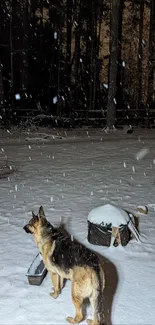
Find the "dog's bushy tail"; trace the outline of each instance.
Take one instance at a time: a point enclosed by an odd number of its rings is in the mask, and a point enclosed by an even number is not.
[[[99,270],[98,277],[96,277],[96,286],[93,287],[93,290],[91,299],[91,303],[93,308],[94,314],[94,320],[96,320],[96,324],[103,325],[105,325],[105,320],[103,306],[103,293],[105,286],[105,276],[102,267],[100,266]],[[94,281],[93,282],[94,284]]]
[[[105,284],[105,275],[102,267],[100,264],[100,285],[98,299],[98,309],[100,310],[98,310],[100,322],[100,325],[105,325],[105,318],[103,306],[103,299]]]

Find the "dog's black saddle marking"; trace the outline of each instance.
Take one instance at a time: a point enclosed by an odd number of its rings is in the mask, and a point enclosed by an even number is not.
[[[55,248],[53,254],[51,258],[52,261],[66,272],[68,273],[70,268],[71,269],[76,266],[84,266],[82,267],[88,266],[92,268],[96,271],[99,271],[99,263],[98,259],[96,255],[81,244],[76,241],[74,241],[69,237],[64,236],[61,232],[57,232],[52,234],[52,239],[56,240],[55,241]]]

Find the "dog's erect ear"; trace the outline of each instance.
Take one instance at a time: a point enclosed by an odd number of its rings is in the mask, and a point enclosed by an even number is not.
[[[45,218],[45,215],[44,210],[42,206],[40,206],[39,211],[39,216],[44,216]]]
[[[32,210],[32,216],[34,219],[35,215],[34,212]]]

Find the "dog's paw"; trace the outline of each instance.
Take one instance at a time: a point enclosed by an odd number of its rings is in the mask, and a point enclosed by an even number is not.
[[[67,317],[66,319],[69,323],[73,324],[77,324],[81,322],[83,319],[83,317],[78,315],[79,316],[75,316],[75,318],[71,317]]]
[[[53,291],[55,292],[51,292],[50,295],[55,299],[59,296],[60,292]]]
[[[96,321],[89,319],[87,319],[87,324],[90,325],[98,325],[100,324]]]
[[[69,317],[69,315],[66,319],[69,323],[74,324],[75,322],[74,318],[73,317]]]
[[[87,323],[88,325],[92,325],[92,320],[88,319],[87,319]]]

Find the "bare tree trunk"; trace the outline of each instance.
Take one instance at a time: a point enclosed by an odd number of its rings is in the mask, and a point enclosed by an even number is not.
[[[81,0],[77,0],[75,3],[75,7],[76,13],[75,17],[76,21],[75,36],[75,48],[74,53],[75,51],[74,58],[74,68],[73,70],[74,72],[73,77],[74,75],[73,81],[74,79],[75,94],[74,103],[74,107],[78,108],[79,110],[78,104],[79,106],[79,92],[80,76],[79,72],[80,60],[81,47],[80,49],[81,31]],[[78,84],[77,82],[78,80]]]
[[[78,0],[77,5],[79,7],[78,10],[77,19],[77,23],[75,35],[75,70],[76,82],[78,79],[79,73],[79,69],[80,53],[80,46],[81,30],[81,0]]]
[[[5,105],[4,92],[3,84],[2,71],[2,65],[0,60],[0,118],[2,118],[4,114]]]
[[[44,38],[43,33],[43,3],[41,0],[40,5],[40,9],[39,7],[40,11],[40,44],[42,50],[43,47],[43,36]]]
[[[94,8],[94,49],[93,51],[94,53],[93,57],[94,55],[93,62],[93,89],[92,104],[92,108],[94,111],[96,104],[96,98],[97,82],[97,71],[98,57],[98,53],[99,49],[98,44],[97,27],[97,8]]]
[[[29,13],[31,18],[31,22],[32,26],[31,26],[34,31],[35,31],[36,27],[35,14],[36,8],[36,4],[35,0],[30,0],[29,4],[30,8]]]
[[[100,65],[99,61],[100,47],[101,32],[101,28],[103,15],[103,0],[101,0],[100,4],[99,13],[99,30],[97,38],[97,44],[96,51],[97,59],[96,80],[97,86],[97,90],[100,91]]]
[[[67,38],[66,55],[66,73],[67,85],[68,102],[69,113],[71,116],[72,111],[72,107],[71,102],[70,92],[68,89],[70,89],[71,85],[71,50],[72,32],[72,16],[73,4],[73,0],[67,0]]]
[[[90,81],[89,94],[89,111],[92,110],[93,98],[93,79],[94,63],[94,43],[95,39],[94,32],[94,0],[92,0],[92,9],[91,30],[91,44],[90,61],[90,76],[89,83]],[[89,53],[88,54],[89,56]]]
[[[25,101],[27,98],[28,79],[28,0],[23,0],[22,4],[23,22],[23,44],[22,59],[21,78],[22,99],[21,103],[22,107],[22,109],[25,105],[26,104]]]
[[[148,79],[148,96],[147,100],[148,104],[152,104],[153,101],[155,101],[155,1],[153,0],[151,0],[150,13],[150,23],[149,42],[149,54]]]
[[[118,60],[117,78],[117,95],[119,102],[121,105],[122,107],[123,101],[123,74],[122,57],[122,30],[123,16],[124,0],[121,0],[119,14],[119,23],[118,40],[118,57],[117,62]]]
[[[139,40],[138,57],[138,101],[139,107],[141,107],[142,101],[142,69],[143,69],[142,65],[143,47],[142,43],[143,33],[143,28],[144,4],[144,0],[142,0],[140,4],[140,9],[139,32]]]
[[[2,70],[3,66],[1,60],[1,55],[0,58],[0,118],[2,119],[4,115],[5,111],[5,101],[4,94],[3,81],[3,77]],[[4,23],[4,11],[3,13],[4,7],[4,1],[1,5],[0,3],[0,32],[1,34],[2,30],[3,27],[2,27]],[[2,49],[0,43],[0,50]]]
[[[11,72],[10,73],[11,77],[10,84],[10,89],[11,105],[11,109],[9,109],[8,114],[8,116],[9,120],[12,116],[12,111],[14,111],[14,66],[13,61],[14,57],[13,46],[13,34],[12,36],[13,28],[13,21],[15,12],[15,1],[13,0],[11,1],[11,5],[10,22],[10,40],[9,38],[10,46],[10,68]]]
[[[71,48],[72,32],[72,10],[73,4],[72,0],[67,0],[67,38],[66,55],[66,70],[67,78],[70,78],[70,73],[71,57]]]
[[[60,66],[61,64],[60,59],[61,43],[61,32],[59,28],[58,37],[58,60],[57,75],[57,116],[59,116],[60,118],[61,114],[60,99]]]
[[[119,13],[121,0],[112,0],[111,17],[111,35],[110,54],[110,58],[109,79],[108,97],[107,116],[107,127],[111,129],[115,126],[116,106],[116,99],[117,83],[118,59],[118,48],[119,44],[118,44],[119,24]]]

